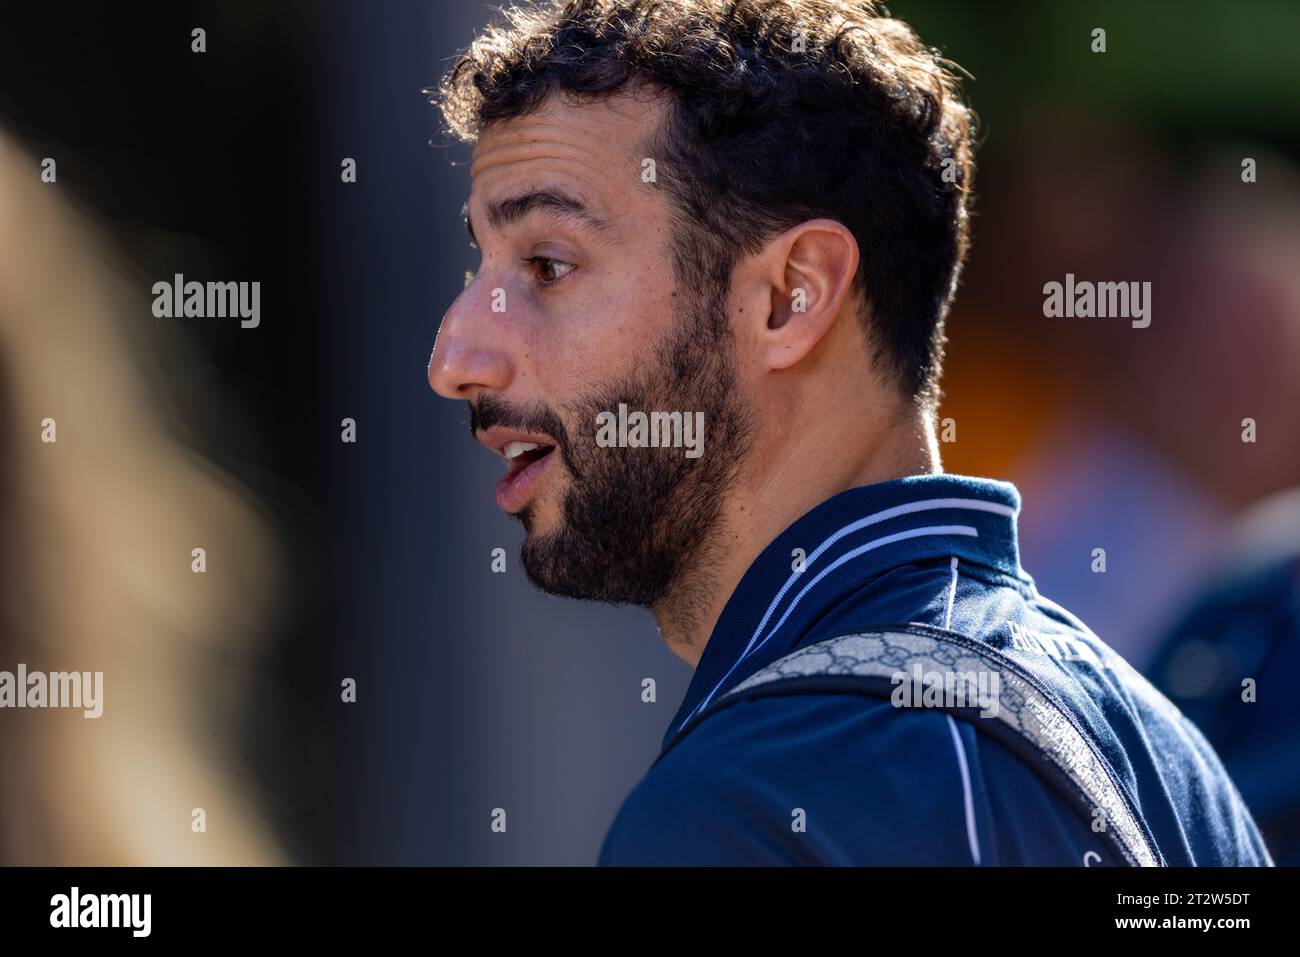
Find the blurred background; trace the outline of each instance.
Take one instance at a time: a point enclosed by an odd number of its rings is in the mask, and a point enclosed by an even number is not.
[[[438,320],[475,264],[459,214],[469,189],[469,147],[449,144],[423,94],[492,12],[479,2],[78,3],[8,12],[0,41],[0,669],[103,670],[105,714],[0,710],[0,862],[11,864],[590,864],[620,802],[652,761],[691,675],[641,611],[559,601],[531,590],[516,562],[520,531],[491,501],[498,465],[469,439],[464,406],[436,398],[425,377]],[[1219,749],[1280,863],[1300,864],[1300,715],[1282,681],[1300,667],[1300,75],[1293,49],[1300,9],[1291,2],[1022,4],[1003,12],[957,0],[898,0],[889,8],[974,77],[966,87],[982,125],[973,250],[952,316],[944,402],[946,470],[1008,478],[1022,490],[1022,559],[1043,593],[1067,606],[1178,702]],[[1152,282],[1152,324],[1042,317],[1044,282],[1080,279]],[[261,321],[154,318],[151,286],[173,277],[261,282]],[[206,548],[208,571],[191,572],[192,548]],[[657,679],[657,702],[640,701],[643,678]],[[493,808],[507,810],[507,833],[490,830]],[[1106,29],[1107,52],[1091,53],[1093,28]],[[492,549],[506,549],[507,573],[492,573]],[[356,420],[356,443],[340,441],[342,419]],[[58,442],[41,442],[45,418],[57,420]],[[206,30],[206,53],[191,52],[193,28]],[[57,160],[57,181],[41,182],[45,157]],[[356,160],[356,183],[340,180],[343,159]],[[206,810],[207,831],[191,830],[193,808]],[[1242,182],[1244,159],[1255,160],[1257,182]]]

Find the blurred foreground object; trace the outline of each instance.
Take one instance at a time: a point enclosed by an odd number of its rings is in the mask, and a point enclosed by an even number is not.
[[[280,573],[272,535],[240,486],[176,439],[164,424],[165,388],[194,357],[177,355],[176,337],[157,335],[143,278],[134,278],[93,224],[63,199],[64,187],[41,181],[41,164],[0,134],[0,608],[0,670],[103,672],[102,717],[87,720],[80,710],[0,708],[0,862],[24,865],[251,865],[280,863],[283,855],[251,800],[234,749],[240,695],[252,650],[265,631]],[[207,571],[192,571],[192,549],[206,549]],[[204,810],[206,832],[192,830],[195,808]]]

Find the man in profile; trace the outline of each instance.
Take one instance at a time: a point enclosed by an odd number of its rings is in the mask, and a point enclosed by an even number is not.
[[[437,393],[469,403],[474,436],[507,462],[496,500],[526,528],[522,559],[529,580],[552,594],[649,607],[666,641],[696,672],[653,766],[625,801],[600,850],[602,864],[1271,864],[1252,818],[1205,739],[1158,693],[1077,619],[1039,594],[1017,555],[1018,492],[1006,483],[942,474],[934,426],[946,317],[967,248],[973,123],[954,76],[908,27],[859,0],[574,0],[518,10],[483,34],[454,62],[436,97],[452,133],[475,145],[466,220],[481,266],[445,314],[428,369]],[[688,456],[667,423],[701,423]]]

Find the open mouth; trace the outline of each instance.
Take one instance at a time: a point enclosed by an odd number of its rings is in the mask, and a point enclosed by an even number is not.
[[[525,442],[510,442],[503,448],[503,454],[507,461],[507,468],[509,472],[519,471],[531,464],[543,458],[554,449],[554,445],[537,444]]]
[[[514,512],[522,508],[538,478],[550,462],[555,446],[551,445],[516,441],[507,443],[501,451],[507,462],[507,471],[496,487],[496,499],[499,506],[507,512]]]

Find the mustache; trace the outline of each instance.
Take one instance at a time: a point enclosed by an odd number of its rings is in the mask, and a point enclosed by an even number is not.
[[[497,396],[486,394],[468,403],[470,415],[469,430],[474,437],[480,432],[496,425],[525,432],[546,434],[552,438],[566,465],[571,463],[571,441],[567,430],[559,415],[542,402],[527,406],[515,406]]]

